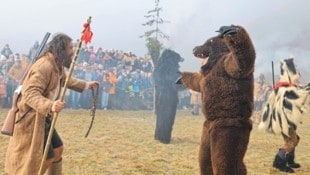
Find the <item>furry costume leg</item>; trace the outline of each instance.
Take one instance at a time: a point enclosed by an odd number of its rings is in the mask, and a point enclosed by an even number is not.
[[[210,122],[210,127],[208,133],[210,140],[210,146],[212,167],[214,175],[246,175],[247,173],[246,167],[243,161],[247,148],[249,142],[249,138],[252,127],[252,123],[249,118],[245,120],[243,119],[231,119],[225,118]]]
[[[210,140],[210,137],[205,134],[202,134],[201,143],[200,145],[199,156],[200,174],[203,175],[213,175],[213,172],[211,158]],[[209,122],[207,121],[204,122],[203,131],[201,132],[205,133],[209,133]]]
[[[226,128],[219,128],[211,132],[211,139],[212,165],[214,174],[219,175],[247,175],[247,171],[243,159],[247,149],[249,138],[245,138],[250,135],[250,132],[251,131],[233,127],[228,127]]]

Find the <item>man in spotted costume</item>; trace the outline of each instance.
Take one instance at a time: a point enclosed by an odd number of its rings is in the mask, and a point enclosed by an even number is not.
[[[277,134],[281,134],[284,140],[284,146],[280,148],[274,159],[273,166],[281,171],[290,173],[294,172],[293,168],[300,168],[300,164],[299,164],[294,161],[295,157],[295,148],[298,144],[300,138],[296,132],[298,125],[302,123],[302,118],[309,114],[309,103],[310,99],[309,95],[310,89],[310,83],[303,87],[298,86],[300,77],[300,73],[296,68],[293,57],[288,59],[280,60],[280,69],[281,73],[279,82],[276,83],[273,90],[269,96],[268,100],[263,110],[262,115],[262,119],[260,123],[259,128],[263,128],[272,133]]]

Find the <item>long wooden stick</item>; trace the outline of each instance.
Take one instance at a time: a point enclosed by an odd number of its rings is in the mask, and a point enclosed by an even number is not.
[[[43,175],[43,167],[46,160],[49,147],[50,147],[52,136],[59,113],[55,113],[52,118],[53,118],[51,125],[46,143],[44,150],[43,156],[41,162],[39,171],[38,175]],[[65,94],[67,89],[68,83],[71,77],[73,71],[76,64],[76,62],[83,40],[83,35],[84,31],[83,31],[77,48],[75,52],[75,54],[69,69],[64,86],[63,90],[61,94],[60,100],[63,101],[64,101]],[[89,17],[87,21],[87,22],[89,25],[91,21],[91,17]]]

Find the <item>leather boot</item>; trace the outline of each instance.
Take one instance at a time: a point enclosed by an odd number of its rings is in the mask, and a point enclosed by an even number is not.
[[[300,168],[300,164],[295,162],[294,160],[295,158],[295,148],[294,150],[288,153],[287,156],[288,166],[292,168]]]
[[[53,162],[51,166],[47,169],[44,175],[62,175],[62,159],[58,160],[60,161],[54,162]]]
[[[287,159],[286,155],[285,150],[281,148],[277,154],[276,153],[275,159],[273,163],[273,167],[274,167],[280,170],[281,171],[289,173],[294,173],[294,171],[291,167],[287,166]]]

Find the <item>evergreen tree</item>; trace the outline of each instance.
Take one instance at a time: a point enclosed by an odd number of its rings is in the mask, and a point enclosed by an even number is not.
[[[168,21],[164,20],[160,17],[160,13],[162,9],[159,5],[160,0],[155,0],[155,8],[147,12],[147,15],[143,16],[148,19],[147,20],[143,25],[142,23],[143,26],[154,27],[153,29],[147,31],[141,36],[139,37],[144,38],[145,38],[146,42],[146,46],[148,50],[148,54],[151,58],[155,67],[157,66],[158,59],[161,51],[163,48],[163,44],[158,40],[160,39],[164,39],[169,40],[169,36],[164,33],[159,29],[159,25],[161,24],[168,23]]]
[[[147,22],[141,25],[152,27],[155,25],[155,28],[145,32],[141,37],[144,37],[146,40],[146,46],[148,50],[148,54],[151,58],[153,62],[154,68],[153,76],[154,82],[153,105],[153,109],[157,119],[156,122],[155,134],[154,138],[159,141],[163,143],[169,143],[171,138],[172,128],[174,122],[175,114],[175,110],[173,110],[173,107],[177,102],[174,103],[174,101],[170,104],[163,103],[163,101],[170,103],[172,98],[170,98],[173,90],[170,85],[174,84],[169,82],[168,88],[165,84],[167,81],[165,81],[169,75],[163,75],[163,71],[162,67],[165,67],[167,57],[160,57],[161,50],[164,48],[162,42],[159,41],[159,39],[164,39],[169,40],[169,36],[164,33],[159,29],[159,25],[168,22],[164,20],[160,17],[160,13],[163,9],[159,5],[159,0],[155,0],[155,8],[147,12],[145,16],[148,20]],[[159,83],[164,81],[165,83]],[[159,62],[160,58],[162,60]]]

